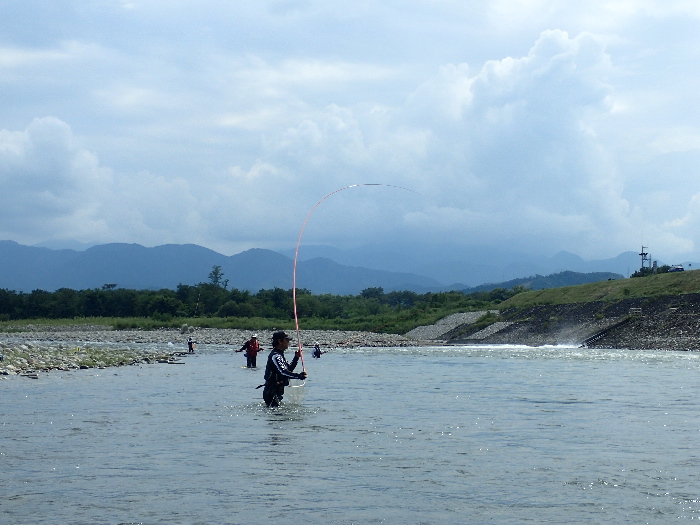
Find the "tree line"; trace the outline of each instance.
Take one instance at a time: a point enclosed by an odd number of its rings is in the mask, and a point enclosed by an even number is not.
[[[224,280],[220,268],[215,267],[209,275],[209,282],[195,285],[178,285],[176,289],[146,290],[120,289],[114,284],[108,284],[96,289],[76,290],[64,288],[51,292],[36,290],[29,293],[0,289],[0,321],[32,319],[71,319],[83,317],[108,317],[119,318],[142,317],[163,321],[185,318],[255,318],[289,320],[294,318],[293,291],[279,288],[263,289],[255,293],[243,290],[227,289],[229,280]],[[433,310],[472,310],[492,307],[522,290],[518,288],[509,290],[497,289],[487,292],[464,293],[457,291],[419,294],[411,291],[397,291],[385,293],[382,287],[365,289],[357,296],[341,296],[329,294],[313,294],[307,289],[296,289],[297,313],[300,319],[334,320],[363,319],[375,321],[378,317],[385,316],[389,318],[408,317]]]

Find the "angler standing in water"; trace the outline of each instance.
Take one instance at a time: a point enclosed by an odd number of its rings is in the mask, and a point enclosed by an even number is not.
[[[305,370],[298,374],[293,372],[301,355],[301,350],[297,350],[290,364],[286,359],[283,352],[289,347],[290,337],[283,331],[278,331],[273,334],[272,339],[272,344],[273,348],[268,357],[264,377],[265,381],[263,393],[263,398],[268,407],[276,407],[281,404],[284,393],[284,387],[289,385],[289,379],[296,379],[305,380],[307,376]]]
[[[245,354],[244,354],[247,359],[247,368],[257,368],[256,361],[257,355],[260,349],[257,337],[257,334],[253,334],[250,340],[246,341],[240,349],[235,352],[240,352],[245,350]]]
[[[326,351],[321,351],[319,342],[315,342],[314,349],[312,353],[312,357],[315,358],[319,358],[324,354],[328,352]]]

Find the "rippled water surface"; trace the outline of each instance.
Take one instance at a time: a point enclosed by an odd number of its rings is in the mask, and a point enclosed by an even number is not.
[[[162,365],[40,374],[40,379],[12,378],[0,382],[0,523],[95,524],[242,524],[275,522],[332,524],[577,523],[673,523],[700,519],[700,357],[699,353],[582,350],[573,348],[451,347],[334,351],[317,360],[307,358],[308,379],[301,404],[270,411],[260,403],[262,370],[242,369],[242,355],[203,345],[184,365]]]

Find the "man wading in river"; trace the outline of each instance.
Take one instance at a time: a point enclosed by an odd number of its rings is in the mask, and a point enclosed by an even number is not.
[[[307,376],[305,371],[298,374],[293,372],[298,362],[300,355],[300,351],[296,351],[291,363],[288,363],[284,355],[284,351],[289,347],[290,337],[283,331],[273,332],[272,341],[273,348],[268,357],[264,377],[265,381],[263,393],[263,398],[268,407],[276,407],[280,405],[284,394],[284,387],[289,385],[289,379],[296,379],[305,380]]]
[[[259,344],[257,338],[257,334],[253,334],[250,340],[246,341],[240,349],[235,351],[240,352],[245,351],[245,356],[247,359],[247,368],[257,368],[256,359],[257,355],[260,350]]]

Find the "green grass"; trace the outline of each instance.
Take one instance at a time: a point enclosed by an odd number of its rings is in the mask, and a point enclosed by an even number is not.
[[[292,330],[296,327],[294,321],[289,319],[213,317],[189,318],[174,318],[167,320],[137,317],[119,318],[101,318],[49,319],[40,319],[5,321],[0,322],[0,332],[8,333],[29,331],[35,328],[41,329],[45,327],[55,328],[66,327],[79,328],[83,326],[101,326],[108,330],[155,330],[164,328],[179,329],[185,324],[197,328],[234,329],[257,331],[278,329]],[[308,330],[365,330],[380,331],[387,329],[392,332],[405,326],[410,326],[406,330],[412,329],[418,318],[413,318],[409,321],[391,316],[369,316],[346,319],[332,319],[308,318],[300,320],[300,328]],[[438,312],[421,319],[436,320],[442,317]]]
[[[5,321],[0,322],[0,332],[21,332],[30,331],[34,327],[41,329],[45,327],[61,327],[102,326],[107,330],[155,330],[164,328],[179,329],[185,324],[197,328],[235,329],[257,331],[280,329],[292,331],[295,327],[293,319],[210,317],[158,319],[137,317],[117,318],[94,317],[92,318],[57,319],[40,319]],[[407,310],[383,314],[330,319],[316,318],[303,318],[298,321],[302,330],[335,330],[404,333],[418,326],[432,324],[444,317],[465,310],[452,306],[442,308],[438,307]]]
[[[284,329],[291,329],[295,323],[290,320],[285,320],[261,318],[220,318],[216,317],[180,318],[171,318],[167,320],[139,317],[114,318],[110,317],[83,317],[68,319],[39,319],[4,321],[0,321],[0,332],[22,332],[31,330],[32,326],[37,327],[61,327],[102,326],[106,329],[125,330],[154,330],[164,328],[179,328],[184,324],[191,326],[203,328],[220,328],[254,330],[260,330],[277,328]]]
[[[501,309],[515,307],[519,308],[537,305],[581,303],[596,301],[604,301],[613,302],[631,298],[650,297],[669,295],[678,295],[690,293],[700,293],[700,271],[686,271],[654,275],[646,277],[622,279],[581,285],[524,292],[510,298],[499,305]]]

